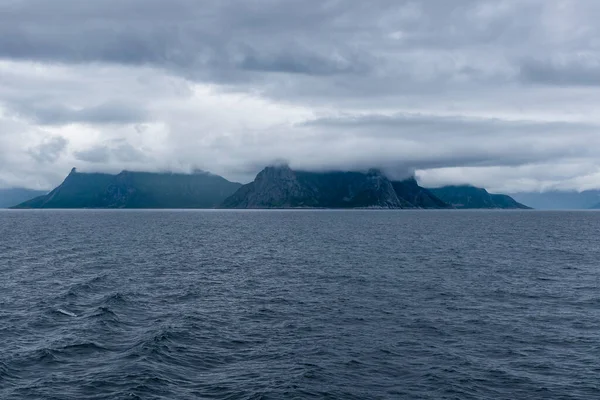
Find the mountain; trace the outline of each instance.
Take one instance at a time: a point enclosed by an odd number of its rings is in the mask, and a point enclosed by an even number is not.
[[[379,171],[373,169],[366,173],[358,172],[318,172],[294,171],[287,166],[269,166],[259,173],[253,182],[243,186],[234,194],[222,203],[222,208],[285,208],[308,207],[333,208],[419,208],[421,204],[448,207],[442,202],[431,195],[417,185],[414,189],[412,183],[392,182]],[[398,187],[411,196],[404,197],[397,194],[395,187]],[[411,190],[422,190],[413,194]],[[419,202],[416,205],[411,200]]]
[[[529,208],[505,195],[490,194],[486,190],[470,186],[451,186],[435,189],[426,189],[420,186],[414,178],[398,181],[391,181],[378,170],[374,169],[364,172],[345,172],[341,171],[325,172],[294,171],[287,166],[269,166],[261,171],[251,183],[244,185],[231,182],[222,177],[204,172],[190,174],[137,172],[125,171],[115,175],[102,173],[80,173],[74,168],[63,183],[49,193],[18,204],[15,208],[239,208],[379,208],[396,209],[491,208]]]
[[[600,203],[600,190],[589,190],[581,192],[569,191],[526,192],[510,194],[513,198],[536,209],[552,209],[556,210],[579,209],[588,209],[593,208]]]
[[[490,194],[485,189],[463,184],[462,186],[447,186],[430,190],[433,194],[447,203],[451,204],[454,208],[463,209],[528,209],[531,208],[518,202],[509,196],[501,194]]]
[[[7,208],[42,195],[46,194],[48,191],[43,191],[33,190],[21,188],[12,188],[8,189],[0,189],[0,208]]]
[[[415,208],[435,209],[438,208],[452,208],[450,205],[442,200],[429,190],[419,186],[415,178],[413,177],[402,181],[396,181],[392,182],[393,187],[398,197],[403,199]]]
[[[14,208],[212,208],[218,205],[239,188],[242,184],[230,182],[219,176],[203,172],[198,172],[191,174],[138,172],[124,171],[116,175],[97,173],[80,173],[73,169],[62,184],[48,194],[20,204]]]

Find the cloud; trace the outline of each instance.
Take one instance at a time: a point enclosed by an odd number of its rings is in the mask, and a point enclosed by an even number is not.
[[[312,75],[325,75],[363,73],[367,70],[368,66],[361,64],[360,59],[356,56],[347,57],[337,54],[325,55],[313,54],[305,51],[299,52],[282,53],[269,55],[252,54],[252,53],[244,55],[242,60],[239,65],[242,69],[252,71],[273,72],[277,72]]]
[[[144,122],[150,119],[144,110],[137,108],[132,104],[105,103],[99,105],[81,108],[70,108],[60,104],[42,104],[33,102],[25,104],[10,104],[7,111],[15,113],[18,117],[29,119],[33,122],[40,125],[62,125],[75,123],[98,124],[127,124]]]
[[[68,142],[65,138],[58,136],[54,137],[50,137],[46,138],[40,143],[30,148],[29,149],[29,154],[37,161],[44,164],[47,163],[54,163],[61,155],[65,150],[68,144]]]
[[[584,86],[596,86],[600,85],[600,57],[596,58],[598,55],[594,57],[581,58],[572,60],[545,60],[527,59],[522,62],[520,68],[520,77],[526,82],[541,84],[565,86],[567,85]]]
[[[508,193],[526,191],[539,192],[557,190],[569,191],[593,189],[598,187],[597,183],[600,176],[600,168],[594,163],[583,160],[574,160],[560,163],[544,162],[514,166],[498,166],[478,168],[468,167],[459,167],[443,168],[417,171],[418,181],[427,187],[438,187],[449,184],[469,184],[487,187],[491,192]]]
[[[193,0],[56,0],[0,1],[0,181],[50,189],[75,165],[81,170],[112,171],[127,169],[190,171],[198,167],[240,181],[250,180],[263,165],[284,158],[297,168],[315,169],[380,167],[397,176],[414,170],[422,180],[436,183],[463,181],[511,191],[543,187],[594,187],[600,161],[593,151],[599,143],[600,27],[600,3],[590,1],[500,0],[434,0],[422,2],[408,0],[338,1],[277,0],[200,2]]]
[[[108,147],[104,146],[95,146],[88,149],[74,152],[74,155],[77,160],[86,162],[91,163],[105,163],[109,161],[110,155],[110,151]]]
[[[92,164],[105,164],[111,161],[124,164],[138,162],[143,162],[147,160],[147,156],[141,150],[136,148],[124,140],[120,139],[116,139],[111,142],[93,146],[86,149],[74,152],[74,156],[76,160]]]

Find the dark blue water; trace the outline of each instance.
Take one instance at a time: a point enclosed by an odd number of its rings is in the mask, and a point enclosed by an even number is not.
[[[282,211],[260,212],[185,211],[0,211],[0,399],[388,399],[600,399],[600,212],[538,212]]]

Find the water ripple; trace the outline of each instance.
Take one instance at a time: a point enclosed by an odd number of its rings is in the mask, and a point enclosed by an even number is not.
[[[600,248],[597,244],[600,214],[593,213],[288,211],[267,212],[85,211],[0,212],[0,399],[398,399],[549,399],[600,399],[600,297],[598,293]]]

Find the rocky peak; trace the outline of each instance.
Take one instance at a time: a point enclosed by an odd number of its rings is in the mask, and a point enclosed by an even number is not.
[[[265,168],[257,175],[255,181],[274,180],[295,180],[295,174],[288,165],[273,165]]]

